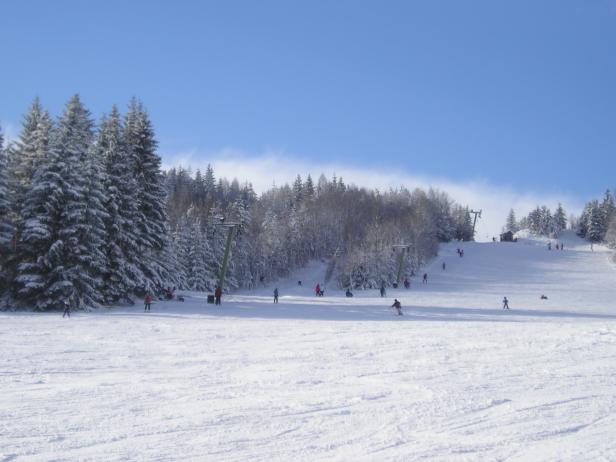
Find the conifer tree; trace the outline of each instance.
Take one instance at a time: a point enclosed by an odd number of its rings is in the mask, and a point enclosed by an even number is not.
[[[4,291],[8,278],[7,264],[10,252],[12,254],[11,243],[13,238],[14,230],[13,224],[10,215],[9,191],[8,178],[8,162],[4,145],[3,134],[0,126],[0,294]]]
[[[590,212],[588,216],[587,228],[587,232],[586,237],[590,242],[600,242],[603,240],[605,232],[604,233],[603,212],[597,201],[593,201],[591,204]]]
[[[560,234],[564,230],[566,229],[567,225],[567,220],[565,211],[563,208],[561,203],[559,203],[557,208],[553,216],[554,230],[556,234]]]
[[[505,228],[506,231],[510,231],[514,233],[516,233],[519,229],[514,210],[510,208],[510,211],[507,217]]]
[[[173,273],[171,267],[168,237],[166,227],[166,192],[164,186],[164,178],[160,170],[160,158],[156,153],[157,144],[151,122],[141,103],[133,100],[126,115],[124,131],[125,135],[124,140],[133,168],[133,173],[136,183],[135,198],[137,206],[133,224],[140,251],[140,269],[145,276],[149,285],[161,285],[173,279]]]
[[[137,203],[135,196],[136,184],[133,174],[133,167],[122,136],[123,128],[120,115],[115,105],[109,117],[101,121],[95,147],[97,157],[102,163],[104,171],[104,185],[106,192],[104,205],[106,212],[104,223],[106,238],[104,249],[106,261],[103,277],[103,293],[105,303],[110,304],[129,297],[138,285],[143,283],[143,275],[139,267],[139,250],[133,224],[136,213]]]
[[[314,193],[315,193],[313,181],[309,173],[308,175],[305,182],[304,183],[304,191],[303,196],[308,199],[312,199],[314,197]]]
[[[67,104],[65,111],[58,124],[57,132],[46,159],[35,172],[31,188],[26,193],[23,211],[23,231],[21,239],[24,245],[24,255],[18,267],[16,280],[20,301],[40,310],[63,307],[66,303],[74,309],[96,306],[100,300],[97,272],[100,262],[101,235],[99,225],[100,211],[97,207],[99,186],[96,178],[92,178],[92,170],[97,168],[92,161],[90,147],[93,135],[90,115],[76,94]]]

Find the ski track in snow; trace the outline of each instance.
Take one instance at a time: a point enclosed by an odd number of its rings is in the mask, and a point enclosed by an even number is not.
[[[324,276],[325,264],[316,262],[279,284],[280,304],[272,305],[273,285],[223,298],[222,308],[204,304],[204,294],[186,293],[186,302],[157,302],[146,315],[137,307],[74,314],[69,321],[58,314],[0,313],[0,461],[158,461],[181,460],[234,461],[410,461],[419,460],[473,461],[616,460],[616,321],[614,271],[606,250],[596,245],[593,253],[585,243],[569,234],[563,251],[548,251],[544,240],[526,239],[516,243],[449,243],[428,268],[429,284],[413,280],[411,290],[390,290],[382,300],[376,291],[356,291],[354,299],[346,299],[342,291],[326,288],[326,297],[313,297],[312,288]],[[402,301],[404,317],[395,316],[390,306],[395,296]],[[501,310],[501,299],[508,296],[512,310]],[[466,250],[463,259],[455,254],[458,246]]]

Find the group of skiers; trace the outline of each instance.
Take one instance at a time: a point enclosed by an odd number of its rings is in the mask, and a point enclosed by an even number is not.
[[[562,243],[556,243],[555,248],[557,250],[563,250],[564,248],[564,244]],[[548,242],[548,250],[551,250],[551,242]]]

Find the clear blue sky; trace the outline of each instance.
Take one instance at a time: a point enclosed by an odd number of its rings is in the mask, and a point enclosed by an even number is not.
[[[154,120],[163,156],[193,148],[202,152],[229,147],[256,153],[268,148],[280,149],[316,164],[334,161],[358,167],[366,166],[455,179],[481,178],[523,189],[568,192],[585,199],[616,183],[616,0],[544,1],[232,1],[3,1],[1,25],[0,121],[17,124],[35,94],[56,115],[71,94],[78,92],[97,117],[116,102],[122,109],[133,94],[144,100]]]

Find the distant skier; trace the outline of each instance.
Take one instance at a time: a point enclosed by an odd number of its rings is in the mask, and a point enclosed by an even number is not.
[[[347,288],[346,293],[346,297],[353,297],[353,293],[351,292],[350,288]]]
[[[557,250],[559,250],[559,243],[556,243],[555,248]]]
[[[551,242],[548,242],[548,250],[551,250]]]
[[[460,257],[464,257],[464,249],[460,249]]]
[[[144,298],[144,312],[146,311],[150,311],[151,309],[151,304],[153,300],[152,293],[151,295],[150,291],[147,291]]]
[[[321,294],[321,290],[320,283],[317,283],[315,287],[315,294],[316,296],[320,296]]]
[[[425,284],[427,284],[428,280],[428,276],[427,273],[425,273],[423,274],[423,278],[422,282]]]
[[[543,294],[539,297],[541,298],[539,299],[546,300],[549,298],[545,295]]]
[[[278,299],[279,295],[278,288],[275,288],[274,291],[274,303],[278,303]]]
[[[66,315],[67,316],[70,318],[70,306],[68,302],[66,300],[64,303],[63,319]]]
[[[396,309],[398,315],[403,315],[401,308],[401,303],[396,298],[394,302],[392,305],[392,307]]]
[[[509,309],[509,306],[507,297],[505,296],[503,299],[503,309]]]
[[[214,293],[215,297],[215,304],[217,305],[221,305],[222,290],[221,287],[217,286]]]
[[[405,289],[409,289],[410,287],[410,282],[406,276],[404,280],[404,285]]]
[[[564,246],[563,242],[562,244],[561,242],[560,248],[561,252],[563,250]]]
[[[446,264],[444,261],[442,264],[442,270],[444,271],[446,268]]]
[[[386,290],[384,284],[382,284],[380,288],[380,293],[381,297],[384,297],[386,293]]]
[[[302,286],[302,281],[300,280],[298,280],[297,284],[298,286]]]

